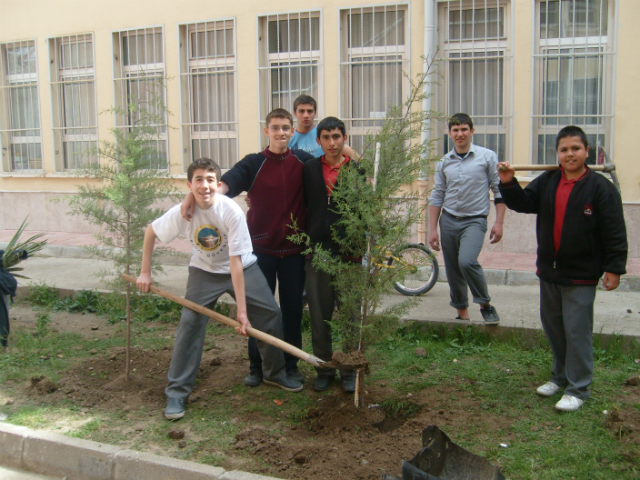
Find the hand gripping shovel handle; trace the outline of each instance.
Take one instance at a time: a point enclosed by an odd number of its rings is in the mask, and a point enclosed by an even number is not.
[[[336,368],[333,364],[322,360],[296,347],[268,334],[251,327],[247,327],[246,330],[249,335],[255,338],[278,348],[316,367],[325,368]],[[200,305],[152,285],[149,288],[154,293],[179,304],[196,312],[204,315],[230,327],[241,327],[240,323],[234,320]],[[136,279],[130,275],[122,274],[121,278],[136,285]]]

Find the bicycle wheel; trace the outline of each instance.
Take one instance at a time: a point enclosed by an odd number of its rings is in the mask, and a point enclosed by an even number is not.
[[[397,291],[404,295],[411,296],[415,296],[423,294],[431,290],[436,283],[439,271],[439,267],[434,253],[422,244],[408,244],[396,255],[390,257],[387,263],[390,267],[393,263],[410,267],[408,272],[406,272],[402,281],[395,282],[394,286]]]

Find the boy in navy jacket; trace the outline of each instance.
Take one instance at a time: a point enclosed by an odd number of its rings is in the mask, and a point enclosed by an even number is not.
[[[537,393],[543,396],[552,396],[564,387],[564,395],[556,405],[556,410],[575,411],[588,399],[593,375],[593,351],[592,346],[593,308],[597,284],[604,273],[603,283],[605,290],[613,290],[619,286],[621,275],[625,273],[628,245],[620,194],[606,178],[590,170],[585,163],[589,150],[587,138],[583,130],[575,126],[566,126],[557,134],[556,145],[560,169],[543,173],[523,189],[514,177],[515,172],[508,162],[498,164],[500,180],[499,188],[507,207],[521,213],[534,213],[538,215],[536,224],[537,248],[537,274],[540,279],[540,307],[541,321],[553,353],[553,367],[550,381],[538,388]]]

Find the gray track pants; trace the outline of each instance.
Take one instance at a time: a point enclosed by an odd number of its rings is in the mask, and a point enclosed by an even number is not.
[[[183,308],[175,339],[174,348],[168,374],[168,384],[164,392],[168,398],[186,399],[193,389],[201,360],[208,318],[189,309]],[[252,327],[282,339],[282,324],[280,310],[257,263],[244,269],[245,291],[248,317]],[[223,293],[228,293],[235,297],[230,274],[214,274],[195,267],[189,267],[189,274],[185,298],[198,304],[212,308]],[[283,352],[279,349],[258,340],[258,348],[263,360],[262,366],[264,379],[279,379],[286,375]]]
[[[478,261],[478,257],[481,251],[487,229],[487,219],[478,217],[467,219],[456,219],[443,211],[439,221],[441,242],[447,278],[450,289],[451,306],[458,309],[463,309],[469,307],[467,285],[471,291],[474,303],[481,304],[489,303],[491,299],[489,295],[486,281],[483,270]]]
[[[556,285],[540,280],[540,313],[542,325],[549,342],[553,355],[553,363],[551,381],[557,385],[565,387],[565,394],[571,395],[583,400],[588,399],[590,394],[589,387],[593,377],[593,359],[592,336],[594,303],[596,291],[596,285],[572,286]]]

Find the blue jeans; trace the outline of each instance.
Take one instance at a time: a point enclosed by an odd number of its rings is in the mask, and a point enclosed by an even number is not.
[[[298,348],[302,348],[302,340],[301,325],[303,306],[302,298],[304,289],[305,274],[304,269],[305,259],[303,255],[297,254],[282,258],[272,255],[254,252],[258,259],[258,264],[272,292],[275,293],[276,279],[278,284],[280,307],[282,315],[283,340],[288,343]],[[262,370],[262,359],[258,350],[255,338],[249,338],[248,345],[248,350],[251,372],[260,374]],[[285,352],[284,357],[287,372],[297,368],[298,358]]]

